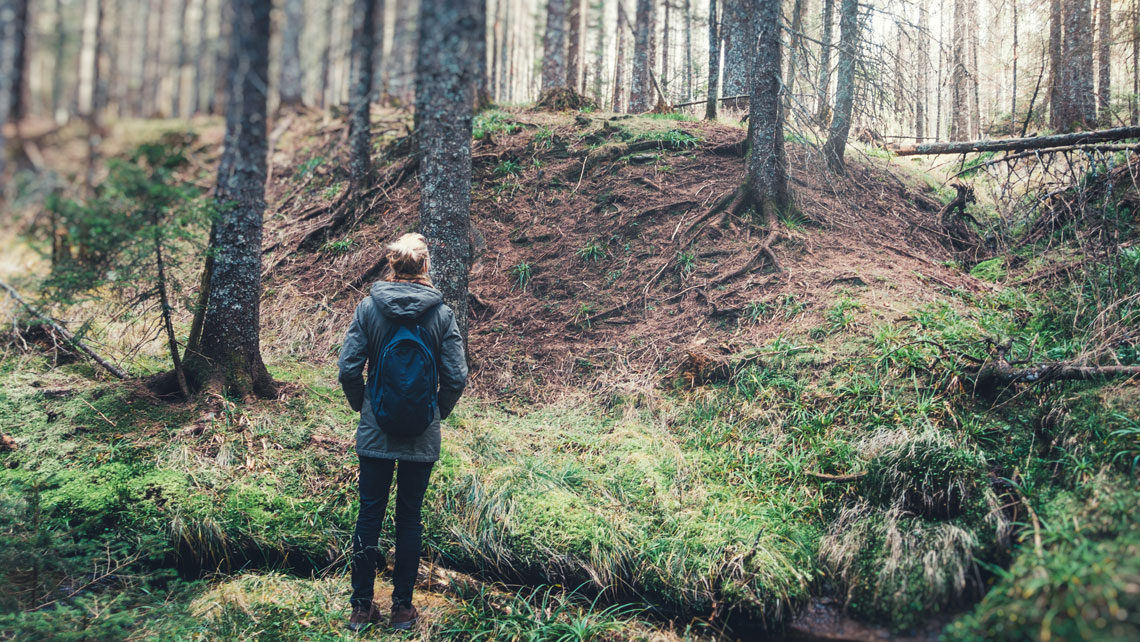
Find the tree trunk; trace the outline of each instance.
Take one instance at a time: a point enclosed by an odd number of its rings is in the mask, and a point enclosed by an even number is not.
[[[0,181],[5,173],[7,147],[4,129],[9,122],[15,123],[19,119],[22,88],[24,54],[26,39],[27,0],[0,0]]]
[[[616,53],[612,99],[612,110],[619,113],[623,111],[624,85],[625,49],[625,38],[623,26],[624,18],[623,0],[618,0],[617,7],[616,44]]]
[[[56,30],[55,37],[53,57],[52,86],[51,96],[52,116],[57,124],[63,124],[69,112],[65,106],[64,87],[64,76],[66,65],[65,59],[67,35],[63,20],[63,0],[56,0],[54,7],[55,26]]]
[[[383,0],[376,0],[376,6],[374,11],[373,36],[373,45],[371,101],[377,103],[387,103],[388,89],[383,83],[383,77],[379,70],[384,68],[387,62],[385,57],[387,2]]]
[[[709,11],[708,24],[709,44],[708,75],[707,82],[708,88],[705,115],[705,120],[716,120],[717,116],[718,94],[718,88],[720,72],[719,64],[720,58],[717,7],[717,0],[709,0]]]
[[[662,38],[661,65],[660,86],[663,93],[668,97],[668,91],[670,83],[670,72],[669,57],[670,53],[671,7],[669,0],[665,0],[664,5],[665,9]]]
[[[491,105],[492,101],[489,88],[487,57],[487,0],[474,0],[471,4],[472,16],[475,22],[472,61],[474,65],[474,107],[477,112]]]
[[[303,81],[301,57],[301,37],[305,20],[303,0],[284,0],[284,22],[281,39],[279,97],[280,108],[297,108],[303,105]]]
[[[565,87],[568,74],[566,56],[566,40],[567,0],[547,0],[546,26],[543,43],[542,80],[541,91],[545,92],[556,88]]]
[[[582,58],[582,0],[568,0],[569,4],[567,21],[568,25],[567,72],[566,85],[577,92],[581,92],[583,67]]]
[[[756,38],[753,17],[753,0],[723,0],[723,15],[721,23],[721,34],[724,50],[723,85],[722,90],[725,96],[731,96],[750,93],[749,73],[755,52]]]
[[[183,368],[172,320],[172,309],[170,305],[166,285],[165,266],[162,250],[162,232],[158,211],[154,209],[151,213],[151,218],[153,229],[153,236],[157,273],[157,287],[163,324],[167,337],[168,349],[170,353],[176,381],[183,399],[188,399],[191,393]]]
[[[605,38],[606,34],[605,25],[605,0],[599,0],[596,10],[596,27],[595,57],[592,93],[599,108],[603,103],[603,83],[606,55]]]
[[[938,65],[936,75],[936,88],[935,95],[936,111],[934,135],[933,137],[936,141],[941,139],[942,133],[942,112],[944,87],[943,83],[944,73],[946,30],[945,5],[944,0],[939,0],[939,14],[940,34],[938,42]]]
[[[1012,48],[1012,78],[1011,101],[1010,130],[1010,135],[1017,131],[1017,107],[1019,47],[1019,19],[1018,0],[1011,0],[1012,10],[1012,32],[1013,37]]]
[[[757,47],[754,56],[749,114],[749,153],[745,189],[758,215],[764,214],[772,227],[770,234],[774,232],[777,219],[775,214],[784,210],[788,204],[788,198],[783,130],[784,121],[781,88],[780,0],[756,0]],[[855,0],[844,0],[850,2],[855,5]]]
[[[1132,10],[1132,52],[1133,56],[1132,75],[1132,89],[1130,117],[1130,125],[1135,126],[1140,125],[1140,0],[1134,0]]]
[[[169,107],[171,116],[178,117],[184,117],[188,115],[183,107],[183,84],[188,64],[189,39],[189,32],[190,20],[193,16],[191,12],[192,0],[180,0],[183,4],[181,15],[178,42],[178,51],[171,86]]]
[[[1098,0],[1099,15],[1098,20],[1099,41],[1098,46],[1098,78],[1097,95],[1100,124],[1111,127],[1111,54],[1112,32],[1112,13],[1110,0]]]
[[[1061,147],[1076,145],[1108,142],[1140,138],[1140,127],[1121,127],[1110,129],[1031,137],[921,144],[897,149],[895,153],[900,156],[931,154],[958,154],[997,151],[1015,151]]]
[[[421,191],[419,210],[421,232],[427,237],[431,252],[431,276],[436,287],[443,293],[444,301],[452,308],[461,333],[466,342],[468,323],[467,305],[468,287],[468,271],[471,259],[469,220],[471,177],[471,159],[470,154],[473,95],[473,67],[471,63],[474,35],[468,6],[447,0],[422,0],[421,5],[416,97],[416,111]],[[563,68],[557,78],[564,83],[566,76]]]
[[[414,70],[413,63],[417,39],[415,0],[396,0],[393,40],[389,62],[384,71],[385,77],[384,84],[401,105],[410,105],[414,94]]]
[[[642,113],[650,110],[652,106],[652,89],[650,84],[651,62],[650,42],[651,38],[650,27],[650,20],[653,0],[637,0],[636,6],[633,63],[633,73],[631,84],[629,111],[633,113]]]
[[[372,92],[372,65],[374,50],[374,23],[376,0],[353,0],[353,27],[351,45],[351,63],[352,83],[350,87],[350,122],[349,133],[351,154],[350,163],[350,178],[358,193],[369,187],[372,170],[371,159],[370,99]]]
[[[214,261],[198,353],[189,356],[186,367],[198,386],[220,384],[232,394],[245,397],[254,394],[264,397],[274,397],[277,388],[261,359],[259,329],[262,216],[265,204],[267,134],[266,130],[270,15],[270,4],[259,0],[233,0],[230,73],[224,151],[219,165],[216,197],[219,207],[212,253]]]
[[[219,0],[218,7],[218,35],[214,49],[214,91],[209,94],[207,110],[210,114],[221,114],[222,107],[229,102],[228,94],[229,90],[232,40],[233,38],[234,8],[230,0]]]
[[[915,115],[915,132],[916,142],[921,142],[926,136],[925,130],[927,114],[928,71],[930,66],[929,48],[930,44],[929,31],[929,13],[927,7],[927,0],[922,0],[919,5],[919,22],[918,26],[916,68]]]
[[[821,19],[822,23],[822,32],[820,44],[819,75],[817,90],[817,118],[820,124],[826,126],[830,123],[831,116],[830,89],[831,67],[831,53],[833,37],[833,26],[834,0],[823,0]]]
[[[966,140],[970,139],[969,74],[967,67],[967,27],[966,0],[953,0],[953,21],[951,51],[951,71],[950,75],[951,91],[950,111],[951,115],[949,140]]]
[[[1065,0],[1064,11],[1064,33],[1062,48],[1059,96],[1054,109],[1054,127],[1059,131],[1071,131],[1091,127],[1096,121],[1096,99],[1093,87],[1093,44],[1090,0]]]
[[[977,56],[978,44],[978,33],[979,29],[976,27],[969,30],[969,70],[968,75],[970,83],[970,104],[971,136],[980,137],[982,129],[980,107],[980,95],[979,68]],[[968,0],[969,24],[977,26],[981,24],[978,18],[977,5],[978,0]]]
[[[1060,117],[1065,112],[1062,73],[1062,47],[1063,25],[1062,0],[1050,0],[1049,37],[1048,46],[1050,75],[1047,96],[1050,107],[1050,125],[1055,129],[1059,129]]]
[[[823,153],[832,172],[845,173],[844,155],[846,142],[851,123],[855,84],[855,62],[857,53],[859,36],[859,0],[842,0],[840,10],[840,40],[835,107]]]
[[[788,106],[794,98],[794,90],[796,79],[798,53],[802,45],[803,18],[807,3],[803,0],[794,0],[792,12],[792,20],[788,60],[788,69],[785,81],[786,88],[785,97],[785,102]]]
[[[694,69],[693,64],[692,21],[692,13],[691,0],[684,0],[684,28],[685,50],[685,95],[687,99],[692,99],[694,90],[693,81]]]

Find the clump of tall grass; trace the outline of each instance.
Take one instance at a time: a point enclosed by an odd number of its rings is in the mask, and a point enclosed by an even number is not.
[[[959,515],[970,502],[977,498],[987,482],[986,460],[982,454],[973,448],[960,443],[947,432],[928,427],[914,436],[894,431],[880,431],[868,441],[869,447],[874,454],[867,466],[867,472],[859,485],[863,496],[884,506],[896,507],[909,512],[933,518],[947,518]]]

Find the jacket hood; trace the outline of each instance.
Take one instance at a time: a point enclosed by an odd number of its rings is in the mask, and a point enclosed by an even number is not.
[[[412,320],[417,319],[425,313],[442,303],[442,295],[436,288],[416,283],[379,281],[373,284],[370,293],[371,298],[379,311],[388,318]]]

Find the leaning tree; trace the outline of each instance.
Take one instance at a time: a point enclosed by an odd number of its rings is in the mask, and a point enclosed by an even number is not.
[[[187,350],[186,369],[198,386],[220,386],[233,395],[270,397],[276,395],[276,385],[264,365],[260,352],[260,321],[262,217],[265,205],[268,70],[270,27],[270,3],[254,0],[232,0],[233,21],[230,47],[228,100],[223,154],[219,164],[216,199],[219,211],[211,233],[211,249],[203,282],[204,300],[199,309],[201,334],[193,326]]]

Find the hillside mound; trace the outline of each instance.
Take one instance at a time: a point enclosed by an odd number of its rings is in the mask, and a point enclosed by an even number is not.
[[[899,299],[918,304],[936,298],[938,288],[978,289],[983,284],[943,264],[953,258],[936,229],[938,205],[932,190],[867,159],[853,161],[847,178],[832,177],[815,148],[795,141],[788,144],[790,181],[797,210],[783,219],[776,266],[757,253],[765,232],[749,219],[702,216],[743,178],[742,128],[728,124],[639,117],[491,111],[478,116],[475,129],[472,220],[475,260],[471,272],[471,344],[475,386],[492,393],[536,395],[563,385],[589,383],[596,370],[641,375],[677,367],[681,347],[708,344],[727,354],[820,324],[838,288],[856,289],[873,316],[895,320],[911,306],[894,306]],[[419,192],[405,139],[393,138],[378,187],[365,197],[363,209],[348,208],[344,170],[328,159],[337,157],[336,127],[305,133],[302,121],[290,133],[318,143],[281,145],[274,155],[266,233],[267,296],[263,317],[268,331],[303,352],[334,350],[357,302],[377,275],[384,242],[417,225]],[[399,121],[380,121],[384,132],[400,131]]]

